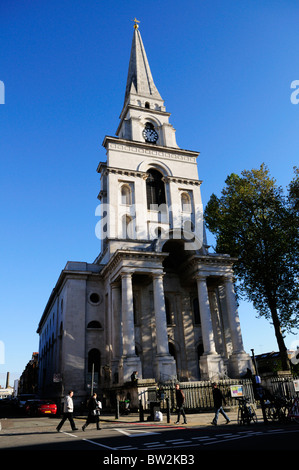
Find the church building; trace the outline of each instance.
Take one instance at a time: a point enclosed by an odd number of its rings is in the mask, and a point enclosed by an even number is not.
[[[135,21],[125,94],[118,127],[114,136],[106,135],[103,141],[107,160],[98,165],[99,189],[96,234],[101,240],[101,251],[93,263],[68,261],[59,277],[40,320],[37,331],[40,337],[39,356],[39,392],[53,394],[75,388],[77,397],[87,395],[92,380],[96,389],[120,386],[129,381],[132,373],[137,371],[139,379],[152,379],[156,382],[214,380],[223,377],[240,378],[251,365],[250,356],[244,351],[233,282],[233,265],[235,260],[226,254],[209,253],[205,232],[197,160],[199,152],[179,148],[176,142],[175,130],[169,121],[170,115],[154,82],[138,26]]]

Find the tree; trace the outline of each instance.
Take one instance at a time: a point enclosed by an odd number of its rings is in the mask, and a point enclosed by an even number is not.
[[[289,198],[290,209],[294,214],[297,219],[297,223],[296,225],[298,230],[298,225],[299,219],[298,221],[299,213],[299,168],[295,167],[294,168],[294,173],[295,173],[294,177],[289,186],[289,193],[288,200]],[[298,236],[298,231],[297,234]]]
[[[284,370],[289,370],[290,366],[284,341],[284,332],[290,332],[299,327],[298,311],[299,307],[298,235],[299,189],[299,171],[295,168],[295,176],[289,186],[287,197],[283,193],[282,188],[278,187],[275,180],[271,178],[267,167],[263,163],[260,168],[242,172],[240,177],[233,173],[227,177],[220,199],[213,193],[205,209],[205,220],[208,228],[216,237],[216,253],[227,253],[237,258],[234,268],[237,280],[236,290],[238,295],[252,302],[259,315],[272,320]]]

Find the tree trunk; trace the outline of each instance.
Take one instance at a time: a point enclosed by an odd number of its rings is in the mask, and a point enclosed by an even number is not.
[[[279,318],[277,312],[276,307],[269,302],[270,309],[274,328],[281,359],[282,365],[282,369],[286,371],[290,371],[290,362],[288,358],[287,349],[285,345],[284,339],[282,334],[281,329]]]

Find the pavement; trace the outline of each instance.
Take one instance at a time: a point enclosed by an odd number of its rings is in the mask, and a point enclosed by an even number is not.
[[[149,426],[178,427],[178,426],[186,428],[199,427],[216,427],[211,424],[214,417],[214,412],[204,412],[190,413],[186,412],[187,424],[184,424],[181,416],[180,425],[176,424],[177,418],[176,413],[171,413],[169,423],[167,421],[167,417],[166,413],[163,413],[163,421],[156,421],[148,420],[149,413],[144,411],[144,421],[140,421],[140,417],[138,412],[132,412],[127,415],[121,415],[116,419],[114,414],[104,413],[100,416],[100,420],[104,428],[106,423],[107,427],[114,426],[139,425]],[[24,416],[10,416],[10,418],[4,418],[0,419],[0,431],[7,431],[7,430],[15,427],[20,428],[27,428],[29,425],[38,427],[41,425],[40,418],[32,418],[29,420]],[[228,427],[232,425],[238,425],[238,409],[224,409],[230,419],[230,423],[226,424],[225,418],[220,414],[219,415],[217,427],[223,426]],[[85,422],[87,415],[74,414],[74,419],[77,427],[81,429],[81,427]],[[47,424],[57,426],[58,423],[62,416],[51,417]],[[261,409],[256,409],[256,413],[259,424],[263,424],[263,419]]]
[[[206,412],[190,413],[186,413],[187,424],[183,424],[183,418],[180,419],[180,424],[185,427],[202,426],[212,426],[212,421],[214,417],[215,412]],[[122,424],[126,424],[141,423],[139,413],[130,413],[127,415],[121,415],[118,419],[113,415],[102,414],[100,418],[101,422],[110,422]],[[147,418],[148,414],[144,413],[144,420],[141,424],[151,424],[167,426],[174,426],[177,420],[177,416],[175,413],[171,413],[170,420],[169,424],[167,421],[167,417],[166,413],[163,413],[163,421],[148,421]],[[218,426],[223,425],[228,426],[232,424],[238,425],[238,410],[229,410],[225,409],[225,411],[228,416],[231,422],[227,425],[224,417],[220,413],[218,420]],[[255,409],[256,412],[258,423],[263,423],[263,418],[261,409]],[[78,416],[77,419],[81,419]]]

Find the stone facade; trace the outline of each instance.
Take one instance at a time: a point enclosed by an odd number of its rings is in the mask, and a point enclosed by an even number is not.
[[[87,394],[92,381],[96,388],[118,387],[129,381],[133,371],[138,371],[139,378],[158,381],[213,379],[226,376],[238,377],[251,367],[250,357],[244,350],[234,290],[233,275],[234,260],[227,255],[209,254],[206,240],[197,163],[198,152],[181,149],[176,144],[175,133],[162,99],[153,81],[139,30],[135,26],[124,103],[116,136],[106,136],[103,142],[107,159],[98,166],[101,183],[99,195],[100,204],[96,215],[101,216],[95,232],[102,241],[102,250],[93,263],[68,262],[58,280],[39,323],[40,345],[40,366],[39,389],[54,395],[74,388],[80,397]]]

